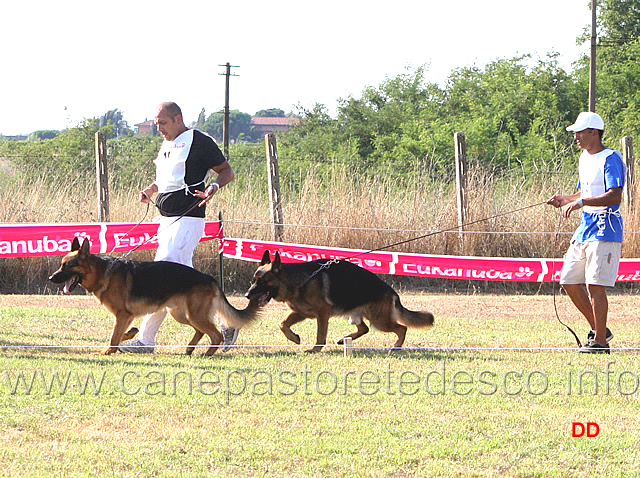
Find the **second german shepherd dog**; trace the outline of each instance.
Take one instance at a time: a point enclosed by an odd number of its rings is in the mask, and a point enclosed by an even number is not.
[[[329,317],[339,315],[349,315],[351,323],[357,326],[357,331],[339,340],[340,345],[346,337],[357,338],[367,333],[369,329],[362,319],[366,318],[374,328],[384,332],[393,332],[398,336],[393,348],[400,348],[404,343],[407,327],[428,327],[434,323],[434,316],[428,312],[415,312],[404,308],[397,293],[373,273],[346,260],[335,262],[323,259],[302,263],[282,263],[277,251],[272,263],[268,249],[263,255],[260,265],[253,276],[252,283],[246,294],[251,301],[257,300],[264,305],[272,299],[286,303],[292,311],[279,325],[286,337],[296,344],[300,344],[300,337],[291,330],[291,326],[308,318],[317,318],[317,333],[316,344],[309,352],[319,352],[326,343]]]
[[[90,254],[89,241],[85,240],[81,246],[77,237],[73,241],[71,251],[62,259],[60,268],[48,278],[55,283],[64,283],[64,293],[69,294],[78,284],[96,297],[115,317],[109,347],[102,353],[109,354],[116,352],[123,338],[132,338],[138,330],[134,329],[124,334],[134,318],[166,308],[178,323],[191,325],[195,329],[195,333],[185,353],[190,354],[205,333],[211,338],[211,345],[204,354],[212,355],[222,341],[222,336],[215,324],[216,314],[226,326],[240,328],[257,318],[260,303],[251,300],[245,309],[237,310],[230,304],[214,278],[185,265],[164,261],[150,262],[121,260],[110,256]]]

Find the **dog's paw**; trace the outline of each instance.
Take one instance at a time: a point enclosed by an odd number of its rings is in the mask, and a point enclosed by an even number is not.
[[[293,342],[298,345],[300,345],[301,341],[300,336],[291,330],[286,328],[281,329],[287,339]]]
[[[118,351],[118,348],[116,347],[109,347],[103,351],[102,354],[105,355],[110,355]]]
[[[123,341],[127,341],[132,339],[136,336],[139,331],[139,329],[135,327],[131,327],[124,335],[123,337]]]

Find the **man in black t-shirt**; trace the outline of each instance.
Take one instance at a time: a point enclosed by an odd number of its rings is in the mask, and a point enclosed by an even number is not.
[[[229,183],[234,177],[234,172],[215,142],[211,137],[200,131],[186,128],[179,106],[171,101],[159,105],[154,121],[164,140],[156,160],[156,180],[139,194],[139,200],[144,203],[149,203],[153,194],[157,193],[155,204],[161,214],[158,232],[158,246],[155,261],[165,260],[193,267],[192,260],[194,250],[202,236],[207,203],[219,189]],[[166,315],[166,309],[144,317],[140,329],[138,338],[119,347],[122,352],[145,353],[154,353],[155,337]],[[222,350],[226,351],[236,341],[238,329],[223,329],[224,345]],[[206,187],[206,182],[211,171],[217,173],[216,180]]]

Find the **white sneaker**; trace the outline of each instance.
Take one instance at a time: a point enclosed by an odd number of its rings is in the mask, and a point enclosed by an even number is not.
[[[221,349],[222,352],[228,352],[235,343],[238,337],[239,329],[233,328],[229,328],[221,327],[221,331],[223,336],[223,345]]]
[[[135,339],[123,345],[120,345],[118,348],[120,352],[131,353],[149,353],[153,354],[155,346],[151,346],[144,344],[140,339]]]

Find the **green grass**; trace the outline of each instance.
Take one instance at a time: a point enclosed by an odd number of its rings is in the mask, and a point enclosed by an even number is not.
[[[618,317],[614,329],[616,350],[609,356],[583,356],[575,353],[573,339],[556,321],[551,297],[403,296],[404,305],[434,310],[437,325],[432,329],[408,331],[407,350],[388,352],[394,337],[374,330],[354,344],[364,346],[347,359],[339,347],[312,355],[290,346],[276,325],[286,312],[280,304],[269,305],[261,322],[241,332],[238,349],[209,358],[202,357],[203,348],[190,358],[180,354],[192,331],[167,318],[157,340],[169,346],[152,355],[97,355],[107,341],[113,319],[90,299],[76,307],[62,308],[65,298],[56,300],[54,307],[0,306],[0,411],[0,474],[8,476],[93,476],[99,473],[120,476],[300,476],[631,476],[640,466],[637,436],[640,425],[638,352],[631,349],[638,323],[633,311],[638,305],[635,297],[612,297],[611,304]],[[599,423],[601,433],[595,438],[572,438],[571,425],[573,421]],[[586,330],[563,299],[559,310],[564,319],[583,336]],[[346,321],[335,318],[329,326],[332,341],[353,328]],[[315,336],[315,322],[307,321],[294,328],[309,345]],[[30,345],[57,345],[61,348],[26,348]]]

